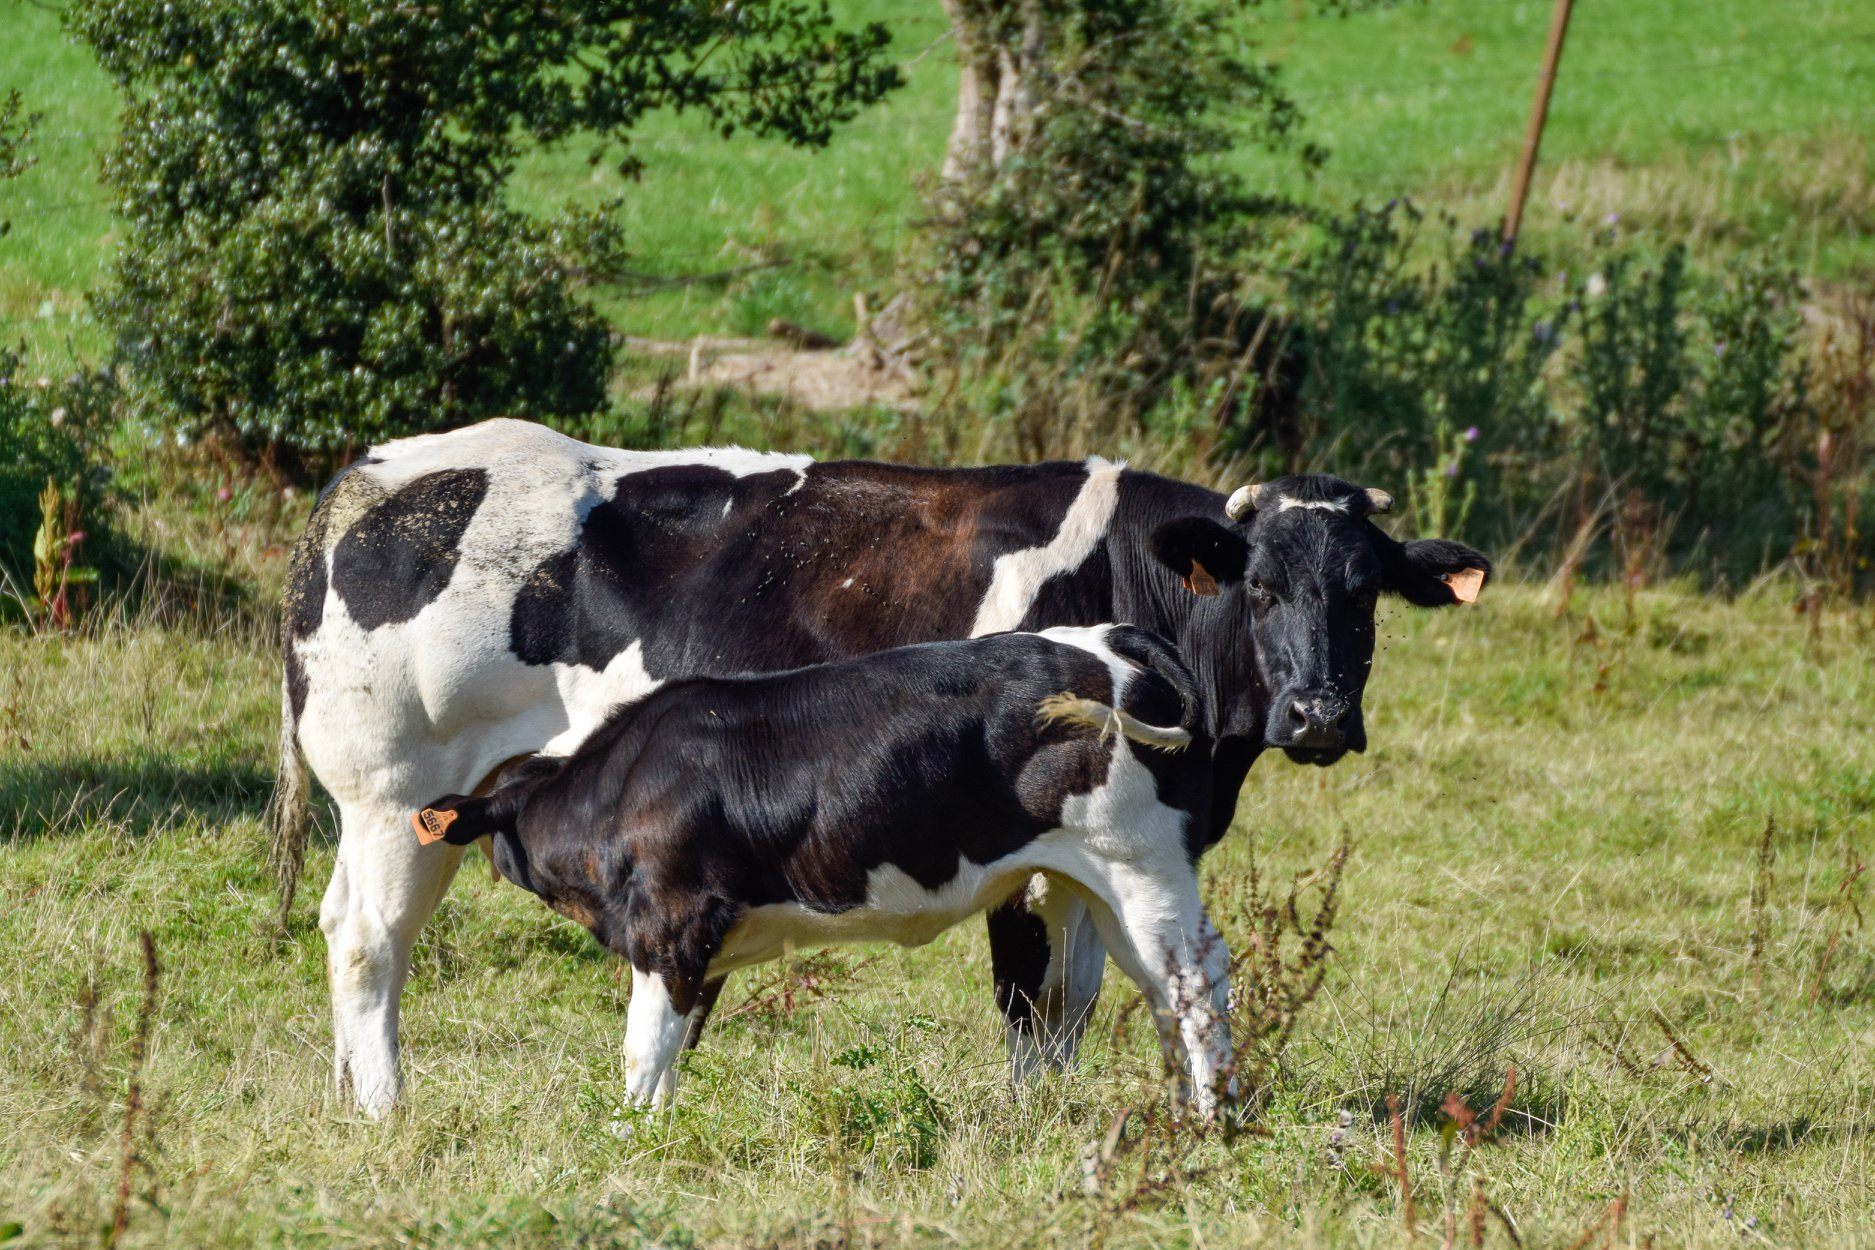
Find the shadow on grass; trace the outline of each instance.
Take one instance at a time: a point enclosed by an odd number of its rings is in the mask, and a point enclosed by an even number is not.
[[[0,844],[76,834],[103,824],[138,838],[183,825],[215,825],[263,815],[273,784],[272,769],[251,761],[234,760],[200,765],[178,765],[174,760],[147,756],[123,758],[67,757],[40,762],[21,752],[0,763]]]

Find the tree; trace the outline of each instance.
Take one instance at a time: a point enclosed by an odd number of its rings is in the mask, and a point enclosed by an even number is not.
[[[1265,205],[1219,158],[1248,137],[1279,146],[1289,144],[1299,116],[1272,67],[1246,55],[1241,4],[1215,0],[945,0],[961,61],[958,104],[941,178],[931,186],[922,267],[914,282],[928,353],[947,380],[991,377],[989,388],[947,385],[941,391],[1014,414],[1019,452],[1042,455],[1069,401],[1085,416],[1090,403],[1111,415],[1137,414],[1180,377],[1189,380],[1201,341],[1211,341],[1223,358],[1238,359],[1247,319],[1230,291],[1236,264],[1254,239],[1248,226]]]
[[[501,194],[525,145],[589,137],[629,175],[641,168],[629,142],[635,125],[655,110],[696,112],[725,137],[742,130],[803,145],[825,144],[834,128],[899,83],[883,27],[840,28],[822,0],[761,0],[684,6],[653,0],[498,0],[413,6],[408,0],[79,0],[69,20],[125,94],[121,136],[105,167],[129,230],[111,282],[97,302],[132,368],[129,395],[146,416],[187,436],[231,435],[250,448],[279,448],[319,461],[379,437],[512,411],[572,415],[602,404],[612,347],[606,326],[577,290],[621,253],[622,241],[603,213],[534,220],[507,208]]]
[[[37,120],[36,116],[25,113],[23,100],[19,92],[15,90],[0,98],[0,183],[15,178],[32,165],[32,159],[26,152],[32,128]],[[0,217],[0,236],[4,236],[10,228],[10,222]]]

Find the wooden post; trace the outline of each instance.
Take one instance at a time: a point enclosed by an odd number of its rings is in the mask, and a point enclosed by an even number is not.
[[[1553,11],[1540,75],[1513,185],[1509,209],[1504,223],[1503,238],[1507,243],[1514,242],[1519,231],[1528,191],[1543,132],[1572,6],[1572,0],[1557,0]]]

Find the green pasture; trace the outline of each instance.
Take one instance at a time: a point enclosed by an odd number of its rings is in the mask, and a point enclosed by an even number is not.
[[[863,950],[743,976],[705,1047],[688,1061],[677,1109],[612,1135],[628,979],[585,935],[471,861],[421,943],[405,1006],[408,1106],[386,1122],[363,1123],[330,1097],[322,942],[305,896],[286,939],[272,932],[262,813],[270,778],[277,673],[261,630],[238,615],[185,628],[102,624],[74,638],[0,637],[0,1226],[19,1224],[23,1246],[96,1245],[128,1175],[126,1245],[1107,1245],[1112,1246],[1401,1245],[1398,1185],[1374,1169],[1388,1158],[1384,1094],[1406,1095],[1419,1245],[1444,1238],[1438,1102],[1451,1087],[1480,1105],[1517,1069],[1505,1125],[1451,1176],[1464,1239],[1474,1178],[1529,1246],[1566,1247],[1626,1196],[1616,1246],[1867,1246],[1875,1215],[1875,949],[1855,920],[1875,801],[1875,679],[1864,623],[1833,617],[1815,632],[1774,585],[1729,604],[1669,589],[1579,598],[1558,618],[1551,591],[1507,586],[1464,612],[1385,608],[1367,754],[1325,772],[1260,762],[1234,832],[1204,866],[1213,914],[1242,950],[1252,861],[1277,893],[1352,840],[1327,981],[1281,1067],[1260,1137],[1138,1146],[1139,1115],[1095,1196],[1083,1194],[1082,1152],[1154,1092],[1154,1045],[1125,985],[1111,981],[1079,1070],[1011,1095],[980,931],[970,924],[919,950]],[[127,1173],[122,1134],[142,988],[137,932],[148,929],[160,964]],[[331,857],[322,840],[308,870],[315,898]],[[1304,923],[1321,895],[1304,886]]]
[[[1577,6],[1531,207],[1528,233],[1568,243],[1613,214],[1623,228],[1690,240],[1704,251],[1766,244],[1820,280],[1856,280],[1875,269],[1875,187],[1868,170],[1875,125],[1875,10],[1857,0],[1658,0],[1623,5],[1590,0]],[[515,199],[530,210],[618,199],[639,260],[630,281],[601,295],[623,332],[652,337],[759,332],[773,315],[837,331],[850,327],[853,291],[892,291],[894,263],[917,211],[915,180],[936,167],[948,128],[956,65],[939,4],[848,0],[846,13],[890,22],[909,85],[845,129],[825,152],[803,152],[740,136],[724,142],[693,118],[655,118],[636,145],[649,166],[640,182],[628,183],[577,141],[525,161]],[[1324,17],[1299,0],[1268,0],[1247,10],[1243,29],[1262,57],[1279,61],[1308,119],[1304,135],[1332,152],[1319,177],[1305,177],[1291,156],[1239,152],[1261,186],[1321,205],[1408,195],[1481,224],[1501,214],[1551,7],[1545,0],[1427,0],[1344,17]],[[85,53],[62,36],[56,4],[0,0],[0,88],[17,87],[44,118],[34,150],[40,164],[0,194],[0,215],[14,222],[0,246],[0,328],[29,342],[46,370],[103,348],[83,295],[108,267],[113,223],[96,176],[98,154],[112,132],[116,95]]]

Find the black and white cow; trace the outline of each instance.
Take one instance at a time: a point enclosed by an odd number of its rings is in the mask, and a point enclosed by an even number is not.
[[[780,670],[925,641],[1111,621],[1134,623],[1171,639],[1190,664],[1205,699],[1213,792],[1207,841],[1222,835],[1251,762],[1268,746],[1320,765],[1365,746],[1360,702],[1372,655],[1376,595],[1386,590],[1431,607],[1474,596],[1490,566],[1477,551],[1439,539],[1397,543],[1369,520],[1387,498],[1325,475],[1286,478],[1223,494],[1102,461],[944,470],[725,449],[642,453],[589,446],[528,422],[500,420],[378,447],[328,485],[293,556],[285,605],[282,762],[275,827],[288,905],[306,818],[306,763],[337,801],[341,827],[336,866],[321,909],[332,983],[337,1074],[365,1111],[382,1111],[397,1097],[397,1019],[411,945],[456,872],[460,850],[420,855],[406,828],[408,813],[440,793],[472,791],[517,756],[570,753],[615,706],[640,699],[673,677]],[[1031,891],[989,914],[992,959],[1016,1074],[1071,1058],[1105,963],[1100,937],[1071,893]]]
[[[674,1092],[676,1054],[705,1006],[704,985],[797,948],[873,940],[918,945],[1021,890],[1038,874],[1084,901],[1103,942],[1150,1003],[1169,1060],[1183,1063],[1198,1112],[1211,1115],[1229,1077],[1228,952],[1201,906],[1195,862],[1208,834],[1212,772],[1194,680],[1162,638],[1114,624],[918,644],[772,675],[676,680],[610,715],[569,758],[537,757],[486,797],[444,796],[411,817],[419,842],[464,845],[492,835],[497,871],[580,924],[633,968],[626,1034],[628,1104],[664,1103]]]

